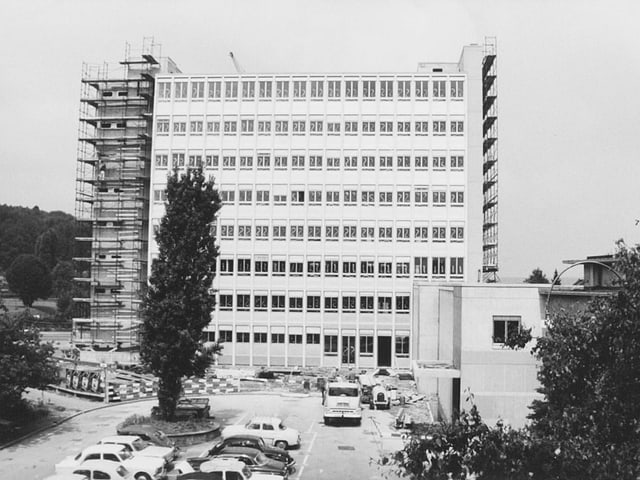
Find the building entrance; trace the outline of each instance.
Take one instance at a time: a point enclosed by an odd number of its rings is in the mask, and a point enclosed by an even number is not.
[[[355,364],[356,344],[356,336],[342,336],[342,364]]]
[[[391,344],[391,336],[378,336],[377,341],[377,363],[379,367],[390,367],[392,359]]]

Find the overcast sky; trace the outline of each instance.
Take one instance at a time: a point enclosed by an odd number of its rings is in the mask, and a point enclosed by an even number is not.
[[[498,37],[499,167],[499,275],[506,279],[524,277],[539,265],[549,276],[567,259],[612,252],[616,240],[623,237],[629,245],[640,242],[640,162],[638,141],[640,128],[640,1],[484,1],[339,0],[309,1],[182,1],[2,0],[0,16],[0,203],[73,213],[81,62],[98,63],[120,61],[127,41],[139,48],[145,35],[162,44],[162,54],[172,57],[185,73],[221,73],[234,71],[227,53],[232,50],[246,72],[413,72],[420,61],[458,61],[463,44],[483,43],[485,36]]]

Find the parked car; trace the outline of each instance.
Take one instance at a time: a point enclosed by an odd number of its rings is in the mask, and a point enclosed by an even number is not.
[[[200,464],[200,471],[205,472],[210,472],[212,467],[217,469],[215,460],[227,458],[239,460],[248,467],[252,473],[256,472],[260,473],[280,475],[288,479],[288,467],[282,462],[270,459],[263,453],[256,449],[244,447],[226,447],[210,461]]]
[[[270,459],[282,462],[291,470],[295,464],[295,460],[289,455],[287,451],[279,448],[267,446],[261,437],[254,435],[235,435],[223,439],[217,443],[214,444],[205,450],[197,457],[188,458],[187,460],[194,468],[198,469],[201,464],[209,460],[222,452],[225,447],[241,447],[252,448],[261,451]]]
[[[236,435],[253,435],[261,437],[266,444],[275,446],[283,449],[295,447],[299,447],[300,443],[300,433],[296,430],[285,426],[281,419],[274,417],[255,417],[244,425],[233,425],[224,428],[221,434],[224,439]]]
[[[250,471],[247,465],[236,459],[215,459],[208,462],[208,472],[199,472],[187,473],[178,477],[178,480],[219,480],[224,478],[238,480],[275,480],[284,479],[284,476],[272,474],[254,473]]]
[[[82,474],[70,473],[66,473],[68,474],[55,474],[47,477],[43,480],[90,480],[90,477],[86,475]]]
[[[370,407],[372,409],[389,409],[391,404],[391,400],[389,392],[381,385],[377,385],[373,388],[372,393]]]
[[[149,442],[144,441],[140,437],[131,435],[119,435],[102,438],[97,444],[108,444],[123,445],[135,456],[141,456],[146,457],[159,458],[163,460],[168,471],[171,463],[177,456],[177,452],[175,448],[171,447],[162,447],[153,445]]]
[[[169,438],[164,432],[149,424],[133,424],[125,426],[117,426],[117,435],[135,435],[146,441],[151,442],[152,444],[164,447],[172,447],[179,450],[174,441]]]
[[[163,459],[148,457],[135,457],[123,445],[104,445],[94,445],[86,448],[75,456],[69,456],[64,459],[55,466],[56,473],[73,473],[81,467],[88,461],[103,461],[107,463],[119,464],[123,466],[127,471],[132,472],[132,478],[139,480],[161,479],[166,473]]]
[[[115,462],[106,460],[90,460],[85,462],[74,470],[73,473],[78,475],[82,475],[91,480],[105,479],[116,480],[131,480],[145,478],[143,477],[134,477],[132,473],[125,467]]]
[[[185,417],[190,418],[209,418],[210,412],[209,398],[203,397],[197,398],[183,398],[178,400],[174,413],[175,417],[181,418]],[[157,406],[153,407],[151,412],[152,416],[156,416],[159,414],[159,410]]]

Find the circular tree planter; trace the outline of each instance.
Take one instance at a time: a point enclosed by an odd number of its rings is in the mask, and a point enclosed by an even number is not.
[[[220,436],[220,424],[214,421],[210,418],[200,419],[191,419],[177,420],[171,422],[144,416],[133,415],[117,426],[118,432],[125,426],[134,424],[139,425],[149,425],[165,433],[171,440],[175,442],[176,446],[183,447],[212,440]]]

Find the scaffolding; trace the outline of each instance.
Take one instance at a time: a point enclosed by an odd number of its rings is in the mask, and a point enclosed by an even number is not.
[[[76,280],[79,294],[74,299],[73,339],[76,346],[82,348],[135,352],[139,344],[138,331],[141,320],[140,306],[147,283],[147,267],[152,124],[154,89],[154,75],[161,71],[159,48],[151,39],[145,39],[140,53],[132,54],[130,46],[126,45],[124,60],[117,64],[83,65],[81,85],[80,118],[78,137],[76,181],[76,218],[84,227],[82,236],[77,237],[75,257],[82,273]]]
[[[485,41],[482,68],[483,94],[483,269],[484,281],[493,282],[497,281],[498,263],[498,132],[497,99],[497,42],[495,37],[487,37]]]

